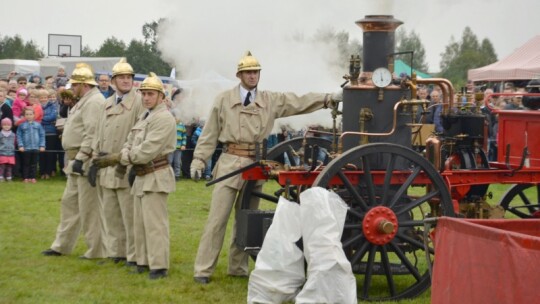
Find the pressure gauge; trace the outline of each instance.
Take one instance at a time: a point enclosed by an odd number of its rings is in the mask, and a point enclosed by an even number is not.
[[[387,86],[391,83],[392,79],[392,74],[387,68],[381,67],[376,69],[375,69],[372,74],[372,80],[375,86],[380,87],[378,88],[383,88]]]

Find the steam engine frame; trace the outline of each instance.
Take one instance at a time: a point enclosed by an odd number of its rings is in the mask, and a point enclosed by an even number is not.
[[[386,15],[372,15],[356,22],[364,30],[363,69],[360,73],[360,56],[352,56],[341,108],[333,107],[334,128],[330,140],[314,137],[297,138],[278,144],[253,166],[242,173],[247,183],[242,200],[242,209],[238,214],[237,244],[256,256],[274,212],[249,210],[249,201],[255,197],[274,202],[282,195],[293,201],[298,201],[300,192],[310,187],[324,187],[339,194],[349,207],[342,238],[343,249],[357,278],[358,298],[364,300],[395,300],[415,297],[430,287],[429,266],[434,260],[434,248],[429,235],[435,231],[424,226],[424,219],[442,216],[477,218],[502,218],[506,213],[521,218],[539,217],[540,141],[540,110],[490,110],[499,118],[498,159],[494,162],[489,162],[484,151],[487,143],[486,115],[479,112],[482,105],[489,107],[488,100],[490,96],[474,96],[465,92],[460,95],[467,103],[455,104],[453,85],[447,79],[417,79],[414,72],[411,78],[393,76],[394,31],[402,22]],[[439,85],[443,97],[441,117],[444,129],[442,133],[430,132],[428,139],[416,140],[427,126],[418,123],[418,113],[424,115],[432,110],[426,101],[416,99],[417,85]],[[515,184],[495,206],[486,202],[493,196],[489,190],[490,184]],[[276,180],[278,190],[271,193],[258,192],[256,185],[262,180]],[[280,160],[285,153],[292,164],[286,165]],[[342,132],[338,131],[337,118],[342,115]]]

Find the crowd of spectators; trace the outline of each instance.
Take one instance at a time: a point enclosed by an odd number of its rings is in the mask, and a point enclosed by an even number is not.
[[[61,142],[63,124],[68,115],[70,109],[77,101],[73,95],[64,69],[60,68],[57,74],[44,77],[34,74],[27,76],[18,75],[15,71],[0,79],[0,119],[3,131],[0,137],[0,182],[11,181],[19,177],[23,182],[34,183],[41,179],[46,180],[58,174],[64,175],[62,169],[64,165],[64,153]],[[204,118],[185,125],[180,119],[174,104],[179,102],[182,89],[174,87],[167,103],[173,115],[177,121],[177,143],[176,150],[169,156],[169,162],[173,168],[177,181],[181,178],[190,178],[189,169],[195,145],[204,125]],[[37,147],[30,150],[23,148],[22,138],[17,138],[17,132],[21,129],[20,125],[26,122],[25,113],[27,109],[32,109],[33,115],[32,121],[26,124],[36,127],[43,136],[38,135]],[[101,74],[96,76],[99,91],[107,98],[115,93],[109,74]],[[202,178],[211,179],[212,159]],[[217,162],[221,149],[217,148],[213,163]],[[25,162],[26,157],[29,161]]]
[[[2,136],[0,136],[0,182],[12,180],[19,177],[25,182],[35,183],[39,179],[48,179],[58,174],[63,174],[64,156],[60,140],[64,121],[70,109],[76,102],[69,90],[68,78],[63,68],[59,68],[57,74],[43,77],[39,75],[22,76],[13,71],[0,80],[0,121],[2,121]],[[177,121],[177,148],[170,156],[169,160],[177,180],[190,178],[189,169],[197,141],[205,122],[205,118],[189,123],[183,123],[180,119],[176,109],[171,110]],[[488,160],[496,160],[497,145],[496,140],[498,127],[497,116],[493,114],[490,108],[513,110],[522,109],[521,96],[517,95],[512,96],[504,95],[525,92],[524,88],[516,87],[509,81],[501,88],[482,87],[484,94],[504,93],[500,96],[494,95],[489,98],[490,107],[482,106],[481,111],[487,118],[489,143]],[[418,99],[429,100],[427,110],[419,109],[417,117],[418,122],[433,124],[436,132],[442,132],[442,122],[440,116],[442,108],[442,93],[438,87],[422,87],[418,89]],[[43,147],[38,144],[30,150],[26,149],[21,145],[23,140],[17,133],[21,125],[40,125],[44,135]],[[273,134],[268,138],[268,148],[271,148],[278,143],[299,136],[303,136],[303,131],[298,132],[282,127],[281,133]],[[98,88],[105,98],[114,94],[114,89],[111,85],[109,75],[101,74],[96,77]],[[219,146],[210,160],[202,177],[209,181],[212,177],[212,169],[222,151]],[[174,87],[169,103],[170,107],[179,102],[182,89]],[[468,99],[456,93],[454,100],[457,109],[466,107]],[[25,118],[26,109],[32,109],[33,114],[32,123]],[[481,90],[470,86],[466,89],[471,93]],[[281,161],[291,163],[286,154]],[[15,137],[15,144],[8,143]],[[24,172],[35,172],[29,175]]]
[[[73,97],[66,90],[68,79],[63,68],[59,68],[57,74],[44,77],[36,74],[28,76],[22,76],[13,71],[5,78],[0,79],[0,106],[2,125],[2,135],[0,139],[0,164],[2,168],[0,182],[11,181],[15,178],[21,177],[24,182],[35,183],[39,178],[48,179],[63,171],[57,169],[63,167],[63,153],[60,141],[61,131],[60,121],[67,117],[68,109],[74,102]]]

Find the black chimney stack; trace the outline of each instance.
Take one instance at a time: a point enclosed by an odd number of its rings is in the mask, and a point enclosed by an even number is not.
[[[388,67],[388,55],[394,53],[395,45],[395,31],[403,22],[396,19],[391,15],[368,15],[363,19],[358,21],[355,23],[363,29],[363,56],[362,60],[363,64],[363,70],[366,72],[371,72],[380,67]]]

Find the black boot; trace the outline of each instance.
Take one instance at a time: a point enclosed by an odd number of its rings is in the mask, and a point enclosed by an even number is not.
[[[109,259],[110,259],[115,263],[113,264],[117,264],[121,262],[125,262],[126,260],[126,258],[124,257],[109,257]]]
[[[146,265],[138,265],[137,264],[136,269],[131,270],[130,273],[135,274],[140,274],[145,272],[149,270],[149,267]]]
[[[153,270],[150,270],[149,275],[149,279],[153,280],[160,279],[167,277],[167,269],[157,269]]]
[[[48,249],[46,250],[41,252],[42,255],[47,256],[62,256],[63,254],[52,249]]]
[[[210,280],[210,278],[208,277],[194,277],[194,281],[197,283],[205,285],[205,284],[209,284]]]
[[[136,262],[132,261],[127,261],[124,266],[127,267],[135,267],[137,266]]]

